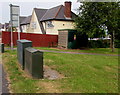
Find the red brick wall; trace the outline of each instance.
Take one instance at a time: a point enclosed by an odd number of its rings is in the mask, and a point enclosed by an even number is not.
[[[36,47],[43,47],[56,46],[58,42],[58,35],[54,35],[40,34],[26,33],[20,33],[20,38],[23,39],[29,40],[32,41],[33,46]],[[2,31],[2,43],[4,43],[6,45],[10,45],[11,41],[11,32]],[[13,32],[13,43],[15,47],[17,45],[16,42],[18,39],[18,33],[17,32]]]

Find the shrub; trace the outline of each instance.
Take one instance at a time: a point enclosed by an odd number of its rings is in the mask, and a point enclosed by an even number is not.
[[[116,48],[120,48],[120,40],[115,40],[115,46]]]
[[[109,48],[110,46],[110,40],[89,40],[88,45],[89,48]]]

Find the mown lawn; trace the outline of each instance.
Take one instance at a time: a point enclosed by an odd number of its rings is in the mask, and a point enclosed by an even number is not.
[[[45,79],[39,80],[30,78],[24,71],[22,71],[18,64],[17,59],[16,51],[15,50],[13,51],[7,50],[3,55],[3,63],[6,70],[9,76],[10,82],[11,80],[11,84],[10,88],[12,92],[17,93],[62,93],[118,93],[118,56],[112,56],[92,55],[81,55],[71,54],[51,53],[45,52],[44,55],[44,64],[49,66],[53,69],[58,71],[60,73],[66,77],[62,79],[52,80]],[[106,48],[107,54],[109,54],[108,50]]]

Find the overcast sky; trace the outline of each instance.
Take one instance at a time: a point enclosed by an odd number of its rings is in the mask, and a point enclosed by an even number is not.
[[[18,0],[0,0],[0,23],[2,23],[9,22],[10,18],[10,9],[9,4],[17,5],[20,6],[20,15],[23,16],[28,16],[32,14],[32,12],[33,8],[43,8],[48,9],[62,4],[63,6],[64,4],[64,2],[68,0],[21,0],[20,1]],[[72,11],[76,13],[77,13],[77,8],[78,10],[80,3],[76,1],[78,0],[69,0],[70,1],[72,2]]]

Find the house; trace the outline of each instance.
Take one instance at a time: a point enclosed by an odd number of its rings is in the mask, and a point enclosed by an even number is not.
[[[69,2],[65,2],[65,3],[64,7],[63,5],[61,5],[48,9],[42,9],[34,8],[32,14],[31,18],[28,20],[30,21],[29,24],[25,22],[25,19],[24,21],[25,23],[22,22],[21,25],[21,27],[24,27],[23,25],[25,25],[26,28],[26,25],[28,25],[27,33],[31,33],[46,34],[58,35],[58,30],[61,29],[74,29],[74,19],[77,17],[76,14],[71,11],[71,4],[73,3]],[[23,28],[21,29],[25,30]],[[22,31],[24,32],[26,31]]]
[[[9,29],[9,23],[1,24],[0,22],[0,31],[8,31]]]
[[[26,17],[24,16],[20,16],[19,18],[19,22],[20,26],[19,26],[21,32],[27,32],[29,27],[30,23],[31,16]],[[9,23],[1,24],[0,22],[0,31],[11,31],[11,29],[10,20]],[[13,32],[16,32],[18,28],[18,27],[14,27],[13,30]]]
[[[10,24],[9,23],[5,23],[4,26],[5,31],[8,31],[9,29]]]
[[[0,22],[0,31],[2,31],[2,24]]]
[[[26,33],[28,30],[30,25],[31,15],[27,17],[23,16],[20,16],[20,31]]]

